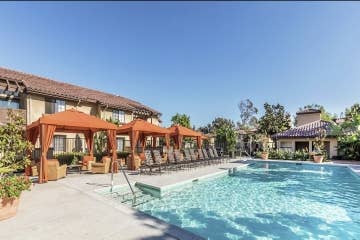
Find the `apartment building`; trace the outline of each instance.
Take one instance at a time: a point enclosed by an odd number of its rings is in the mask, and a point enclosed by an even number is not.
[[[44,114],[50,114],[73,108],[91,115],[104,119],[111,119],[115,120],[121,125],[129,122],[137,118],[141,118],[159,126],[160,122],[161,113],[139,102],[120,96],[92,89],[50,79],[22,72],[0,67],[0,124],[6,123],[8,109],[15,111],[22,115],[25,119],[27,124],[35,121]],[[74,147],[84,147],[83,136],[80,134],[56,133],[53,142],[53,147],[56,152],[68,151],[72,151]],[[118,150],[122,151],[129,145],[128,141],[128,136],[118,136]],[[74,139],[77,139],[77,146],[72,143]]]

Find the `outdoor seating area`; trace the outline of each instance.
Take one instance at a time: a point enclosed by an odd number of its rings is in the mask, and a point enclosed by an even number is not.
[[[167,173],[171,173],[171,171],[186,170],[193,169],[197,167],[202,167],[217,164],[225,163],[229,162],[229,156],[219,156],[217,151],[213,146],[208,148],[200,148],[198,149],[186,148],[181,151],[180,149],[170,150],[162,157],[159,150],[155,149],[154,150],[146,149],[145,152],[145,159],[139,168],[139,174],[160,174],[165,172]]]
[[[141,119],[136,119],[124,125],[119,126],[73,109],[58,113],[44,115],[36,121],[27,126],[27,139],[34,144],[38,141],[40,142],[41,158],[37,161],[33,159],[32,163],[27,170],[27,174],[33,176],[38,176],[38,183],[43,183],[49,180],[57,180],[65,177],[69,173],[73,174],[78,173],[99,174],[116,173],[120,166],[140,174],[153,174],[192,169],[225,162],[229,159],[224,156],[220,156],[215,148],[211,146],[203,147],[201,141],[205,138],[202,133],[177,125],[167,128],[163,128]],[[85,140],[87,147],[87,152],[79,153],[74,159],[69,161],[68,156],[62,156],[58,155],[59,159],[49,156],[48,150],[55,132],[77,133],[81,133],[85,136]],[[116,135],[128,135],[131,143],[131,151],[126,159],[117,159],[116,144]],[[95,132],[105,131],[107,134],[107,154],[97,159],[94,155],[94,142]],[[187,143],[192,142],[191,148],[186,147],[184,137]],[[146,145],[146,141],[152,139],[152,146]],[[158,139],[163,138],[162,145]],[[123,166],[126,161],[127,167]]]

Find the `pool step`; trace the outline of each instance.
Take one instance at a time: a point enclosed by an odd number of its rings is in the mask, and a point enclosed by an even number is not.
[[[109,198],[116,199],[122,203],[132,206],[137,206],[147,202],[153,199],[153,196],[145,193],[139,189],[135,187],[134,190],[134,195],[131,191],[119,191],[109,192],[104,195]],[[134,196],[135,194],[135,202],[134,200]]]
[[[154,197],[148,194],[142,194],[140,195],[136,195],[135,202],[132,195],[127,195],[128,197],[120,201],[122,202],[122,203],[133,206],[137,206],[152,200],[153,198]]]

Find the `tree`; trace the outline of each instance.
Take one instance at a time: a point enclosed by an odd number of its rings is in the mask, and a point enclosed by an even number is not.
[[[351,108],[346,110],[347,116],[344,122],[338,125],[334,125],[332,129],[332,135],[338,135],[338,144],[337,146],[339,155],[345,159],[354,160],[360,160],[360,112],[358,112],[358,104],[354,104]]]
[[[345,111],[345,117],[348,118],[353,118],[355,116],[360,114],[360,104],[358,103],[356,103],[350,107],[348,110],[348,107]]]
[[[213,130],[216,134],[216,139],[217,143],[224,144],[225,148],[225,151],[229,152],[235,150],[237,135],[234,122],[232,120],[219,117],[212,122],[212,128]]]
[[[279,104],[273,105],[268,104],[270,103],[266,103],[264,104],[265,114],[259,119],[258,124],[258,131],[263,134],[267,136],[270,136],[277,133],[287,130],[291,127],[291,118],[289,113],[285,111],[285,107]]]
[[[197,130],[205,134],[212,133],[214,133],[213,126],[210,124],[208,124],[204,126],[198,128]]]
[[[190,116],[186,115],[187,114],[182,114],[176,113],[171,119],[172,125],[179,125],[184,127],[191,128],[190,120]]]
[[[247,99],[239,102],[238,106],[240,113],[240,122],[237,123],[239,128],[242,129],[248,129],[252,127],[255,127],[257,122],[257,119],[255,115],[258,113],[258,109],[256,108],[251,100]]]
[[[25,121],[22,117],[10,110],[8,112],[8,117],[9,121],[4,125],[0,127],[0,175],[6,173],[12,172],[23,169],[30,163],[30,153],[34,147],[29,140],[28,142],[24,137],[24,131]]]
[[[327,121],[331,121],[338,116],[336,114],[332,114],[326,111],[324,107],[324,106],[317,104],[307,104],[309,105],[305,105],[303,108],[299,108],[299,111],[305,111],[303,110],[313,109],[320,110],[321,112],[321,119]]]

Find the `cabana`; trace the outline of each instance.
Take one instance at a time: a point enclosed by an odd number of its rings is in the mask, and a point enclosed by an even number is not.
[[[144,152],[146,141],[146,137],[151,136],[153,137],[153,147],[157,137],[163,137],[165,138],[167,149],[169,146],[169,136],[170,132],[168,129],[160,127],[141,119],[136,119],[122,126],[117,129],[117,134],[124,134],[130,136],[131,150],[131,161],[129,165],[130,170],[136,170],[138,167],[135,161],[135,149],[139,140],[141,143],[142,149]]]
[[[181,148],[184,136],[185,137],[197,138],[196,139],[198,148],[201,148],[202,144],[202,140],[205,136],[200,132],[195,131],[191,129],[179,125],[175,125],[168,128],[171,131],[170,136],[174,139],[175,145],[176,148],[179,149]]]
[[[44,115],[34,122],[27,126],[26,131],[26,137],[34,146],[39,136],[40,138],[41,152],[39,178],[39,183],[47,182],[48,178],[46,168],[47,170],[47,152],[52,141],[55,132],[82,133],[84,134],[89,153],[92,157],[93,153],[93,141],[94,133],[100,131],[106,131],[108,139],[108,148],[112,154],[113,163],[116,159],[116,132],[117,126],[113,124],[95,117],[73,109],[53,114],[48,114]]]

